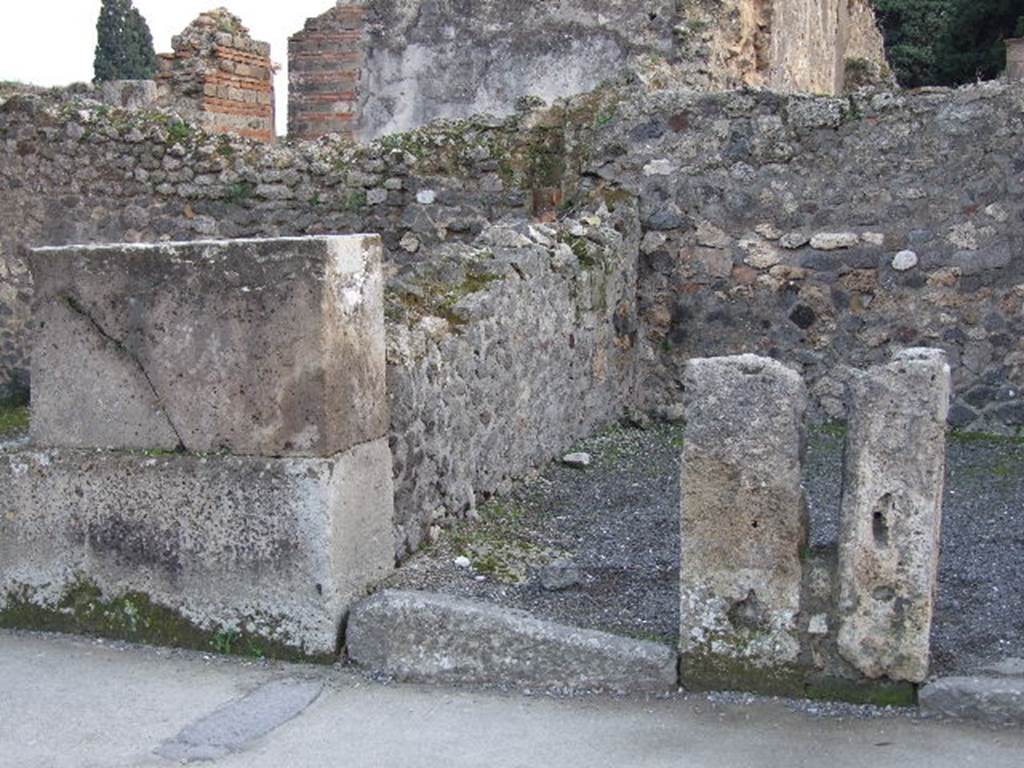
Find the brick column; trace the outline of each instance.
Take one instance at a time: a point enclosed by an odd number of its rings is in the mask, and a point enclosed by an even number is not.
[[[359,89],[364,59],[364,23],[367,7],[358,4],[337,6],[321,16],[308,20],[304,29],[289,38],[289,137],[309,139],[332,133],[353,139],[357,130]]]

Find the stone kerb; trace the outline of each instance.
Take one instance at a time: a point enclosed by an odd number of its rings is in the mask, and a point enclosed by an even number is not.
[[[38,250],[30,258],[37,288],[32,447],[0,458],[0,625],[88,632],[208,649],[214,637],[239,649],[242,637],[261,653],[331,658],[337,653],[341,623],[351,605],[394,567],[393,469],[387,435],[381,247],[376,235]]]
[[[330,456],[385,435],[388,421],[384,366],[382,247],[377,236],[357,236],[54,248],[36,250],[31,257],[37,327],[33,363],[32,442],[46,447],[176,450],[262,456]]]
[[[942,351],[912,348],[896,355],[894,361],[854,377],[850,384],[850,425],[846,449],[839,554],[840,598],[839,652],[867,678],[885,678],[920,683],[928,674],[930,632],[936,588],[946,451],[945,431],[951,392],[950,368]]]
[[[748,355],[738,357],[691,360],[685,374],[687,433],[682,462],[681,557],[681,669],[683,684],[696,688],[719,687],[736,678],[735,671],[744,679],[796,663],[801,648],[796,621],[800,610],[801,572],[800,551],[806,537],[806,516],[801,485],[801,458],[807,395],[801,376],[775,361]]]

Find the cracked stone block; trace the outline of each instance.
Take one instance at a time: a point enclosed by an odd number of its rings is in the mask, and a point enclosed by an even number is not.
[[[744,685],[731,674],[740,667],[756,677],[758,670],[794,664],[800,652],[797,618],[800,609],[801,571],[800,551],[806,542],[806,511],[801,485],[804,416],[807,408],[807,393],[800,375],[778,362],[750,355],[690,360],[685,375],[687,434],[682,456],[681,493],[681,642],[683,683],[699,687],[714,686],[718,675],[728,669],[730,683]]]
[[[360,236],[52,248],[36,249],[29,258],[35,287],[36,336],[32,366],[33,443],[46,447],[178,450],[269,456],[329,456],[384,436],[388,422],[385,377],[382,253],[378,236]]]
[[[133,453],[56,449],[0,454],[0,625],[95,633],[168,645],[191,645],[192,630],[229,637],[236,632],[307,656],[330,657],[337,652],[341,622],[351,606],[391,572],[394,565],[392,460],[384,437],[327,459],[173,455],[147,456]]]
[[[855,376],[849,381],[850,419],[846,448],[839,553],[840,601],[839,653],[865,676],[918,683],[927,679],[930,635],[937,578],[946,450],[946,426],[951,390],[950,368],[942,350],[911,349],[898,353],[891,362]]]

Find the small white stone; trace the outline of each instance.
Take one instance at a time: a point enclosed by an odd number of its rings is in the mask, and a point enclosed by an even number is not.
[[[436,200],[436,192],[433,190],[422,190],[417,193],[416,199],[418,203],[424,205],[432,205]]]
[[[993,203],[985,208],[984,211],[990,217],[1001,223],[1008,221],[1010,214],[1004,206],[998,203]]]
[[[564,456],[562,462],[567,466],[575,468],[582,468],[589,467],[592,461],[590,453],[580,452],[578,453],[574,453]]]
[[[784,248],[791,250],[795,250],[801,248],[810,242],[810,237],[800,232],[792,232],[783,236],[780,241],[780,245]]]
[[[827,614],[819,614],[811,617],[808,627],[808,634],[820,636],[827,635],[829,630],[828,627],[828,619]]]
[[[667,159],[659,159],[651,161],[644,166],[643,171],[646,176],[666,176],[672,174],[674,169],[672,163]]]
[[[865,244],[882,247],[885,241],[885,236],[883,233],[871,232],[866,232],[861,235],[861,239]]]
[[[400,247],[408,253],[415,253],[419,250],[421,243],[419,239],[410,232],[405,234],[400,241]]]
[[[470,559],[465,556],[460,556],[455,558],[453,562],[455,566],[462,569],[466,569],[470,568],[472,564]]]
[[[763,223],[755,227],[755,231],[758,235],[767,240],[776,241],[782,237],[782,233],[771,223]]]
[[[811,247],[820,250],[830,251],[851,248],[855,246],[861,241],[857,234],[849,232],[835,232],[833,233],[819,233],[813,236],[810,241]]]
[[[893,269],[900,272],[904,272],[914,268],[918,265],[919,261],[917,254],[914,251],[908,250],[898,252],[893,259],[892,264]]]

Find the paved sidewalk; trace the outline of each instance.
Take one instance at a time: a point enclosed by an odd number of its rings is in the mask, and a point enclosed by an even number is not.
[[[670,768],[786,766],[937,768],[944,766],[1020,767],[1024,758],[1024,732],[986,730],[978,727],[899,716],[869,719],[813,717],[772,701],[743,704],[714,702],[698,695],[649,701],[602,698],[555,699],[499,693],[379,685],[346,670],[207,657],[201,654],[125,646],[74,638],[0,632],[0,767],[9,768],[127,768],[176,765],[156,751],[180,758],[215,757],[205,765],[242,767],[341,766],[348,768],[456,768],[649,766]]]

